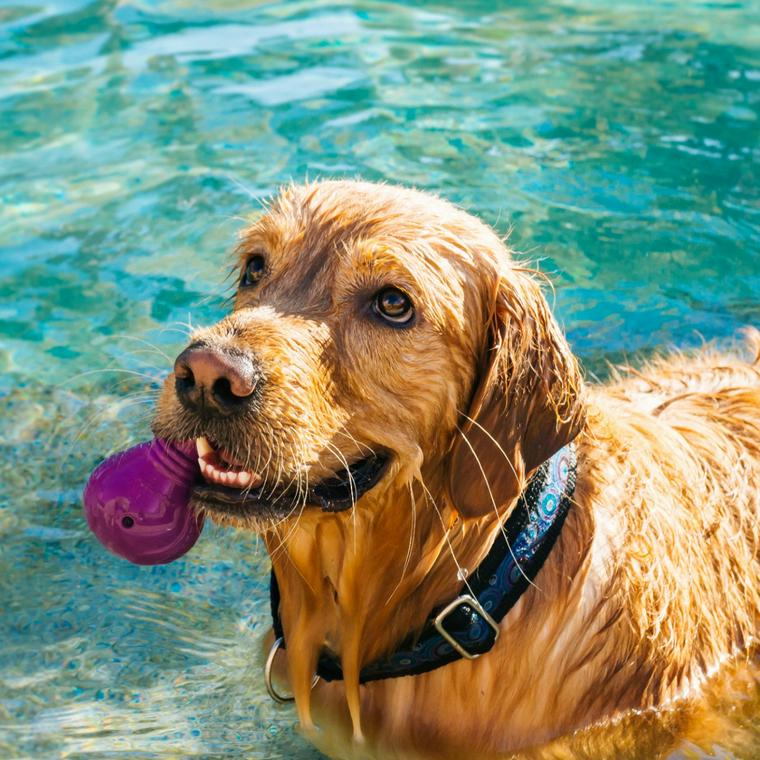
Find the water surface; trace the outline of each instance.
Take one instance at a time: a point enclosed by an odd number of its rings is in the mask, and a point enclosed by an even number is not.
[[[80,489],[92,465],[107,453],[148,436],[152,394],[191,325],[209,322],[224,313],[229,255],[243,220],[284,181],[354,175],[412,185],[442,194],[488,220],[556,280],[555,308],[589,373],[604,374],[607,363],[708,340],[729,341],[743,324],[760,324],[760,204],[759,200],[760,8],[753,0],[633,2],[422,2],[411,8],[399,2],[184,2],[50,0],[45,3],[9,1],[0,8],[0,642],[0,758],[317,758],[293,730],[293,713],[272,705],[263,692],[258,641],[267,625],[267,559],[252,537],[212,528],[189,556],[167,567],[139,569],[107,555],[86,532],[79,508]],[[590,757],[752,757],[760,754],[760,701],[752,667],[740,667],[725,679],[707,708],[638,717],[576,739],[567,752]]]

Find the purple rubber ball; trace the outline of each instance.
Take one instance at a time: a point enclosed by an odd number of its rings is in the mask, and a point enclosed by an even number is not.
[[[89,527],[104,546],[112,552],[136,564],[149,565],[169,563],[188,552],[199,538],[203,525],[203,515],[196,513],[188,506],[193,486],[200,472],[195,442],[172,443],[156,438],[109,457],[94,470],[85,488],[83,496],[84,510]]]

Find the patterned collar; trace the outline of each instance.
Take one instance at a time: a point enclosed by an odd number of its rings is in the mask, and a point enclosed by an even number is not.
[[[461,658],[474,659],[491,650],[498,637],[500,622],[536,577],[556,540],[572,503],[576,480],[576,456],[572,442],[556,453],[535,472],[485,558],[460,590],[460,595],[448,604],[432,611],[421,631],[409,635],[394,652],[365,666],[360,672],[360,682],[425,673]],[[339,660],[334,654],[324,651],[319,658],[316,674],[325,681],[342,680],[343,676]],[[284,636],[279,615],[280,593],[273,571],[270,586],[271,607],[275,636],[284,648]]]

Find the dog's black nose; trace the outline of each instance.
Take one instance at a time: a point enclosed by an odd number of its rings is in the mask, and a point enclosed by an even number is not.
[[[191,345],[178,356],[174,366],[176,394],[182,405],[193,411],[203,411],[214,414],[230,415],[242,411],[249,406],[255,395],[261,376],[252,358],[245,353],[222,348],[203,345]]]

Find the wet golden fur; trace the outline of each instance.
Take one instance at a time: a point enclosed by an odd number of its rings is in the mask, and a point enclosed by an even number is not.
[[[585,384],[534,275],[518,264],[490,228],[438,198],[402,188],[350,182],[327,182],[288,188],[242,236],[240,266],[256,251],[267,255],[268,274],[254,291],[239,291],[232,315],[194,337],[253,351],[265,366],[267,384],[258,416],[205,432],[184,415],[167,381],[154,426],[157,434],[178,438],[208,432],[271,483],[306,483],[325,477],[370,449],[390,452],[393,461],[387,475],[348,512],[329,515],[296,499],[286,519],[219,518],[260,532],[270,553],[282,594],[281,614],[288,644],[285,668],[303,729],[326,752],[335,756],[424,757],[485,757],[536,744],[632,708],[659,706],[699,688],[707,675],[754,638],[760,606],[760,365],[760,332],[749,331],[749,360],[707,349],[694,356],[674,355],[621,374],[605,385]],[[424,675],[357,685],[360,666],[389,651],[437,605],[456,596],[458,567],[475,569],[534,467],[577,434],[578,480],[575,501],[557,544],[535,582],[503,621],[500,639],[490,653],[474,661],[459,661]],[[403,288],[415,301],[418,318],[411,329],[393,329],[372,320],[365,309],[372,294],[387,284]],[[345,682],[310,686],[318,653],[325,646],[340,655]]]

